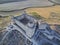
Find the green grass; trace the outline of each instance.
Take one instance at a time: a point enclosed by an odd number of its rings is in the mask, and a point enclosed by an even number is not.
[[[33,17],[39,20],[41,19],[45,19],[45,18],[41,16],[36,12],[33,12],[31,13]]]

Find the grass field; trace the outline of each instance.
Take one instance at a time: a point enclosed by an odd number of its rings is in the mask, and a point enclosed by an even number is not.
[[[5,27],[9,24],[11,20],[10,17],[5,17],[7,18],[0,18],[0,28],[4,28]]]
[[[57,6],[48,7],[42,8],[30,8],[26,10],[27,12],[27,13],[31,14],[32,12],[36,12],[41,16],[45,18],[46,18],[46,20],[47,22],[52,24],[57,23],[55,24],[60,24],[60,16],[59,17],[57,16],[58,19],[52,19],[54,18],[50,19],[49,19],[51,16],[52,11],[53,12],[57,15],[60,15],[60,7],[59,5],[55,5]]]
[[[44,20],[50,24],[55,24],[53,23],[60,24],[60,20],[55,19],[49,19],[50,15],[51,17],[51,12],[54,12],[58,14],[59,16],[60,14],[60,6],[58,5],[55,6],[42,8],[29,8],[25,10],[28,14],[31,14],[33,12],[39,13],[37,14],[45,18]],[[0,18],[0,29],[2,26],[2,28],[8,25],[8,24],[11,20],[11,17],[10,16],[5,18]],[[0,13],[1,14],[6,15],[10,15],[17,16],[21,14],[21,11],[16,11],[18,12],[14,12],[4,13]],[[60,19],[60,17],[58,18]]]

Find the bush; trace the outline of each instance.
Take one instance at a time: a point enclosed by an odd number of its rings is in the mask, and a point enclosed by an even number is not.
[[[32,14],[34,18],[38,19],[42,19],[44,18],[37,13],[35,12],[30,13]]]

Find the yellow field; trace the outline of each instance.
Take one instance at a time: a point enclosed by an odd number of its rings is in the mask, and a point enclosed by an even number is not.
[[[9,17],[5,17],[7,18],[0,18],[0,28],[3,28],[7,26],[8,24],[9,22],[10,24],[11,18]]]
[[[55,19],[48,19],[51,15],[50,16],[51,12],[54,12],[60,15],[60,6],[58,5],[55,6],[42,8],[30,8],[26,10],[27,12],[27,13],[31,14],[29,13],[36,12],[43,17],[45,17],[47,22],[50,24],[60,24],[60,20]],[[58,18],[60,19],[60,17]]]
[[[48,18],[49,17],[51,12],[53,12],[60,13],[60,6],[58,5],[56,6],[49,7],[41,8],[30,8],[26,10],[28,12],[26,13],[36,12],[40,15],[46,18]]]
[[[55,12],[59,14],[60,16],[60,6],[58,5],[56,6],[49,7],[41,8],[29,8],[25,10],[26,12],[30,14],[30,13],[35,12],[36,12],[43,17],[47,18],[46,19],[46,23],[47,22],[50,24],[55,24],[53,23],[60,24],[60,20],[55,20],[57,19],[53,20],[55,19],[47,19],[50,17],[50,13],[53,12]],[[3,27],[7,25],[7,23],[9,23],[11,19],[9,18],[11,17],[8,17],[6,18],[1,19],[0,17],[0,27]],[[21,11],[18,11],[16,12],[5,13],[1,13],[1,14],[6,15],[16,15],[14,16],[19,15],[21,14]]]

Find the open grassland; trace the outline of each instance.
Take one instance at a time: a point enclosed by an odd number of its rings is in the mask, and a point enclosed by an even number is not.
[[[30,8],[26,10],[27,12],[28,13],[31,14],[32,12],[35,12],[38,13],[39,15],[47,19],[43,19],[50,24],[60,24],[60,6],[59,5],[53,6],[52,7],[45,7],[45,8]],[[53,11],[54,15],[56,15],[56,18],[52,17],[53,14],[52,14]],[[57,15],[59,15],[57,16]],[[52,18],[51,17],[52,17]]]
[[[0,28],[4,28],[5,27],[10,23],[11,19],[10,17],[6,17],[4,18],[0,18]]]
[[[30,13],[35,12],[39,15],[44,18],[44,20],[50,24],[60,24],[60,17],[57,19],[55,19],[51,18],[50,20],[51,14],[53,12],[57,14],[55,15],[60,15],[60,6],[58,5],[56,6],[49,7],[41,8],[29,8],[25,10],[28,14],[32,14]],[[5,12],[0,12],[0,14],[6,15],[10,15],[10,16],[9,16],[5,18],[0,18],[0,28],[4,28],[6,26],[11,22],[11,14],[12,16],[16,16],[21,15],[21,13],[24,11],[13,11],[15,12],[11,12],[3,13]]]
[[[41,8],[30,8],[26,10],[28,12],[26,13],[36,12],[40,15],[46,18],[49,18],[52,11],[53,12],[60,13],[60,6],[58,5],[56,6],[49,7]]]

